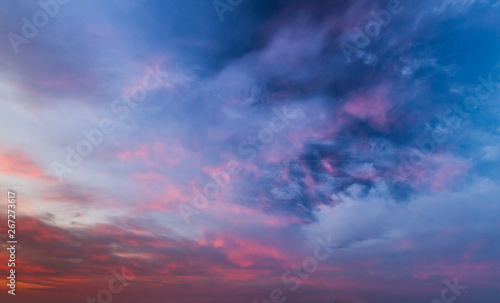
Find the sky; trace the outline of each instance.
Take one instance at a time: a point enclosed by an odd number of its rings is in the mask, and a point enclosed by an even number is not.
[[[500,295],[500,199],[500,1],[493,0],[109,0],[4,0],[0,8],[0,207],[2,237],[0,248],[0,302],[32,303],[65,302],[300,303],[498,302]],[[7,191],[16,192],[16,296],[8,294],[9,257],[7,233]]]

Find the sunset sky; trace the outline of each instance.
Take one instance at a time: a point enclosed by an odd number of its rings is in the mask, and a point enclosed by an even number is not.
[[[442,302],[443,289],[458,302],[499,303],[500,291],[500,0],[95,0],[4,0],[0,6],[0,241],[0,301],[8,303],[79,303],[102,296],[123,270],[134,276],[110,301],[119,303],[234,303],[393,303]],[[16,296],[8,295],[7,190],[17,192],[17,235]],[[462,285],[458,294],[448,288],[449,283]]]

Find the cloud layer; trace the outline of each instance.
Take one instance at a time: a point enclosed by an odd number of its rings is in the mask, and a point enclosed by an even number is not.
[[[18,302],[82,302],[106,286],[113,270],[125,267],[137,277],[115,298],[121,302],[207,302],[264,301],[277,288],[289,302],[419,302],[439,299],[445,278],[467,286],[458,299],[464,302],[497,302],[499,287],[498,203],[500,61],[498,0],[442,1],[380,0],[320,1],[244,1],[226,11],[222,22],[211,1],[71,1],[11,2],[0,10],[2,36],[0,44],[0,129],[0,189],[19,192],[19,267]],[[308,257],[312,258],[319,239],[328,238],[336,244],[327,258],[304,278],[299,268]],[[1,244],[0,272],[8,272],[5,244]],[[45,11],[48,17],[46,25],[36,18]],[[29,42],[12,41],[12,33]],[[0,298],[10,300],[3,286]],[[26,37],[33,25],[37,33]],[[288,270],[290,280],[282,279]]]

